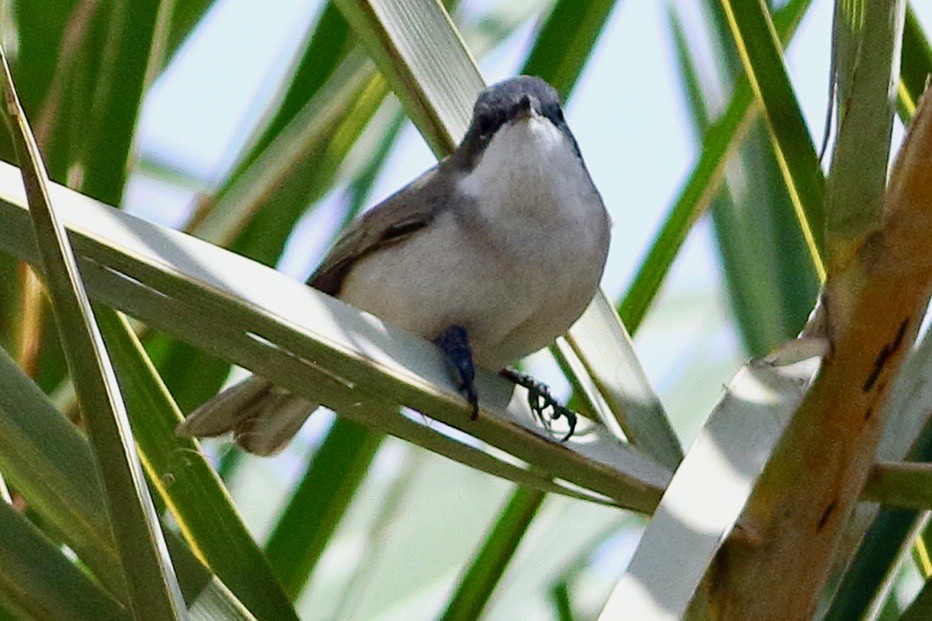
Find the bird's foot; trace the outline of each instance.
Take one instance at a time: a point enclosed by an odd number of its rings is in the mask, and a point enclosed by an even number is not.
[[[458,388],[472,406],[471,420],[476,420],[478,416],[478,394],[475,384],[475,371],[472,354],[467,331],[462,326],[454,325],[447,329],[434,339],[434,343],[446,354],[448,360],[456,370],[460,381]]]
[[[527,374],[511,369],[501,370],[501,375],[528,390],[528,401],[529,407],[545,428],[552,433],[552,423],[562,417],[566,418],[569,429],[565,436],[559,441],[564,442],[573,435],[577,422],[577,414],[559,403],[552,395],[548,386]],[[546,414],[547,410],[551,412]]]

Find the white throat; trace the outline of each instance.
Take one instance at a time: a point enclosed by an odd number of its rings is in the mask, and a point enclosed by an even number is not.
[[[524,215],[557,215],[578,210],[582,203],[596,202],[601,209],[601,202],[569,138],[545,117],[534,116],[504,125],[493,137],[473,171],[460,182],[460,189],[475,199],[480,210],[488,217]]]

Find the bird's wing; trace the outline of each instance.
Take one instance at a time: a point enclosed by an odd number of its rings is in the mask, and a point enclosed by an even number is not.
[[[327,294],[336,296],[346,276],[356,261],[387,246],[407,239],[426,227],[449,203],[448,198],[451,186],[446,176],[438,175],[438,167],[434,167],[354,221],[346,228],[320,266],[307,281],[309,285]]]

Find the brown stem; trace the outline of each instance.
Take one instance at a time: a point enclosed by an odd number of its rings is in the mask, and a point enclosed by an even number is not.
[[[837,263],[826,284],[827,328],[831,346],[818,377],[787,428],[746,509],[742,522],[761,535],[753,544],[732,536],[723,546],[706,580],[712,617],[722,619],[810,619],[824,587],[842,529],[851,514],[872,465],[884,422],[883,407],[891,384],[915,338],[932,291],[932,171],[932,97],[924,97],[896,163],[887,193],[881,226],[858,241],[846,262]]]

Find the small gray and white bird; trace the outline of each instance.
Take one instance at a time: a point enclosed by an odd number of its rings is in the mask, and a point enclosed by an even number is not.
[[[307,284],[435,343],[445,352],[458,376],[460,388],[477,413],[474,367],[500,373],[529,389],[531,407],[542,420],[548,407],[552,418],[567,416],[571,429],[576,418],[553,399],[544,385],[506,367],[551,343],[578,319],[598,289],[608,250],[610,220],[563,115],[557,92],[537,77],[519,76],[486,88],[478,95],[469,129],[457,149],[424,174],[350,224]],[[270,454],[280,449],[294,436],[316,405],[272,385],[270,381],[254,375],[196,409],[178,428],[179,434],[198,437],[221,435],[233,430],[235,443],[251,453]]]

